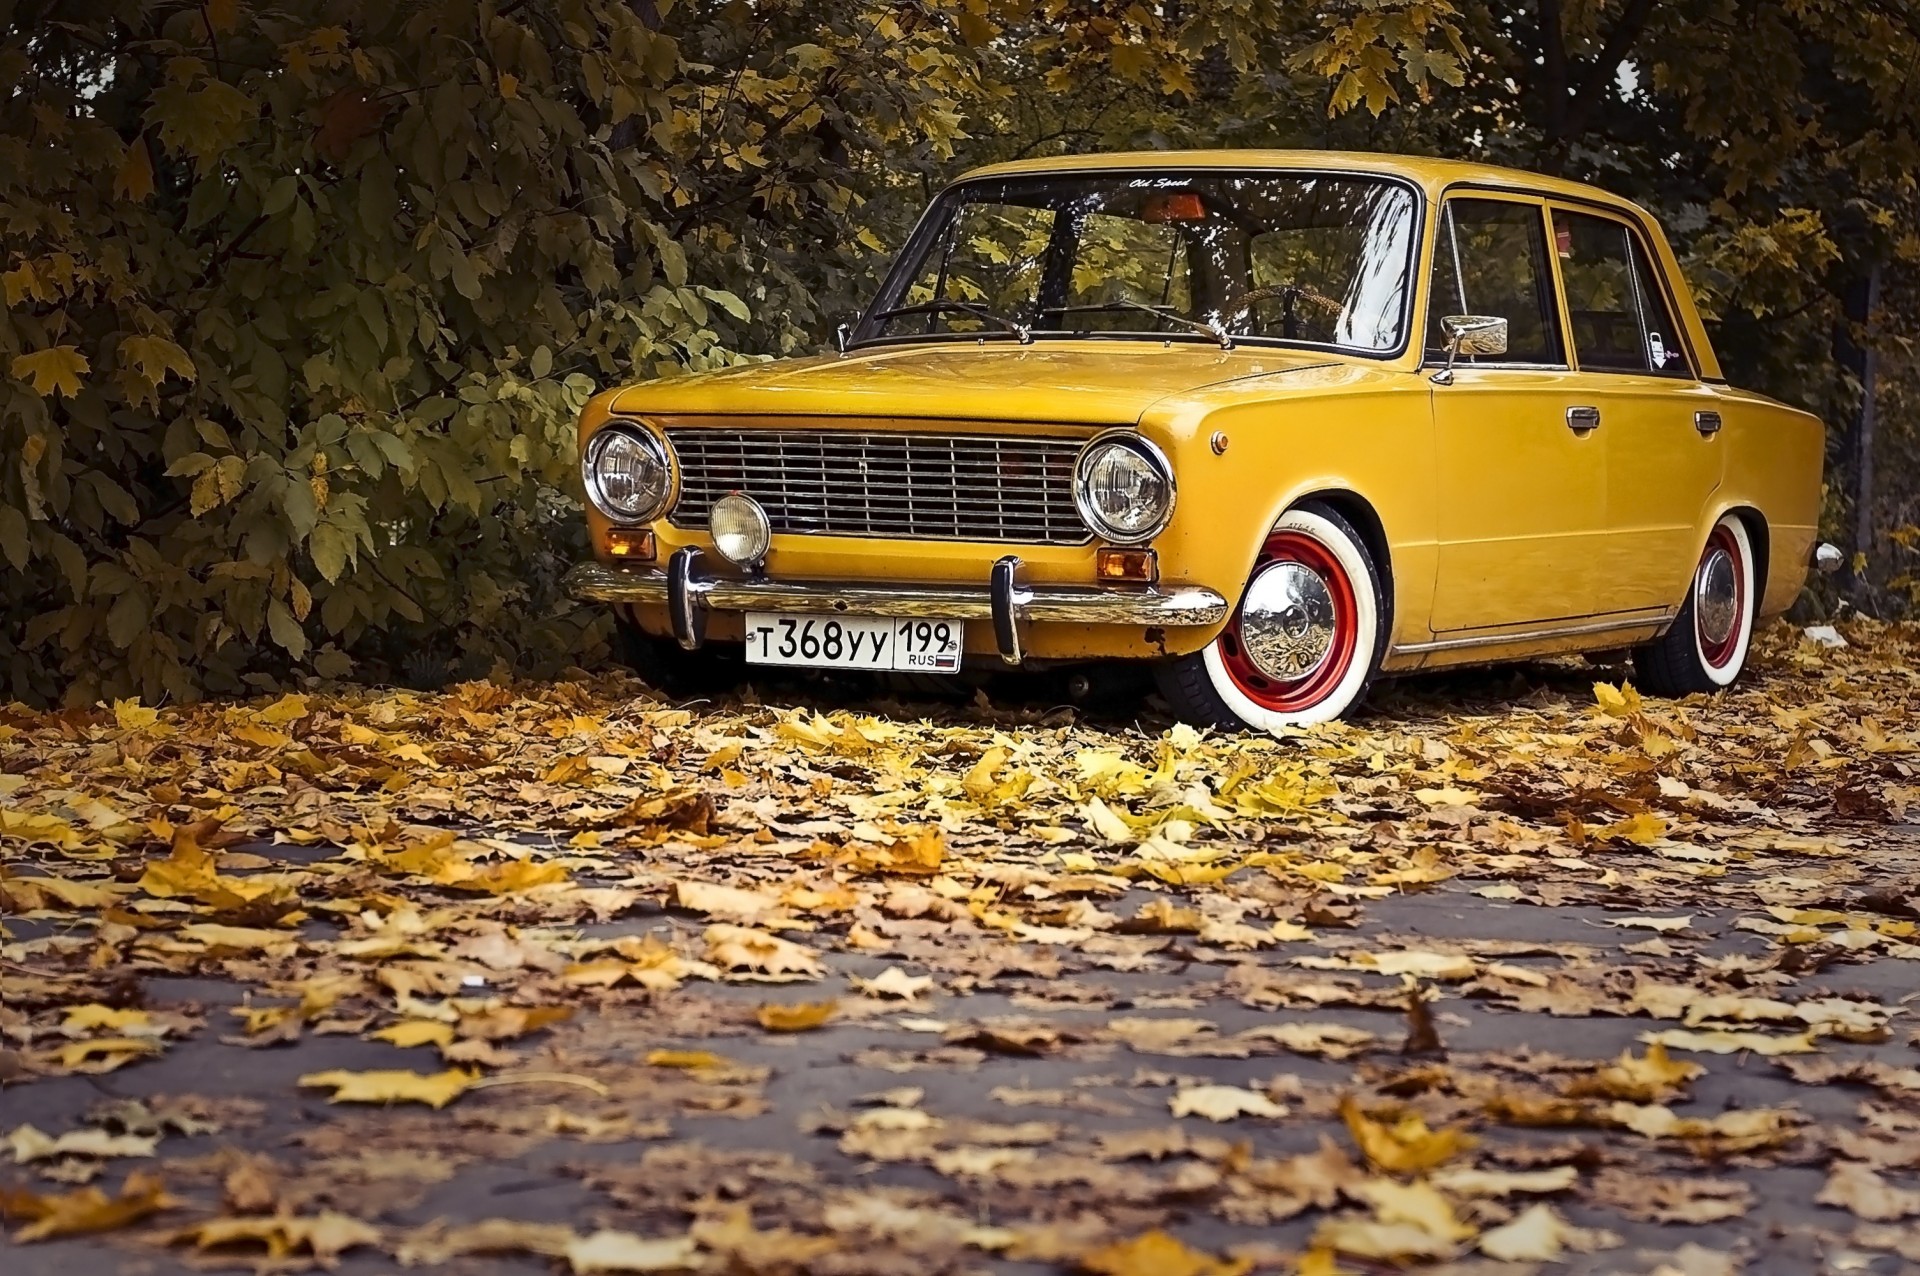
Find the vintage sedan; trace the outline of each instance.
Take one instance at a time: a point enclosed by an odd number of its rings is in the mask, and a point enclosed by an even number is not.
[[[1277,729],[1344,714],[1379,674],[1559,653],[1632,649],[1641,687],[1663,694],[1715,691],[1741,674],[1754,625],[1791,605],[1811,565],[1836,565],[1838,552],[1816,542],[1824,432],[1817,418],[1726,383],[1666,237],[1643,209],[1591,186],[1472,163],[1332,152],[1154,152],[1019,161],[970,172],[936,198],[864,315],[840,331],[839,352],[616,388],[590,400],[579,427],[595,560],[570,575],[575,594],[615,605],[631,652],[660,670],[706,646],[744,663],[954,674],[967,664],[1149,661],[1174,712],[1197,724]]]

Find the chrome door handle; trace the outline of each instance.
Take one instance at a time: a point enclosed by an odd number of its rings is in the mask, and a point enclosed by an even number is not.
[[[1592,406],[1573,406],[1566,409],[1566,425],[1578,434],[1584,434],[1598,428],[1601,422],[1601,414],[1599,408]]]
[[[1719,432],[1722,427],[1722,421],[1721,414],[1717,411],[1707,410],[1695,411],[1694,418],[1694,425],[1697,431],[1704,436],[1710,436]]]

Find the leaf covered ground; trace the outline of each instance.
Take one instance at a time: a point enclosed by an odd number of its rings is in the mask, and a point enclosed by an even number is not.
[[[793,697],[673,706],[626,677],[411,692],[362,689],[156,710],[130,701],[56,714],[0,709],[0,1197],[15,1271],[202,1268],[717,1273],[1080,1272],[1116,1276],[1369,1272],[1896,1273],[1920,1262],[1920,911],[1918,631],[1860,624],[1837,651],[1779,629],[1761,643],[1754,678],[1721,700],[1643,701],[1613,671],[1544,665],[1389,688],[1363,719],[1274,741],[1040,706],[824,705]]]

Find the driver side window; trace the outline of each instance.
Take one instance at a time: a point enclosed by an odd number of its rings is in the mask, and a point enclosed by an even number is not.
[[[1444,362],[1447,342],[1440,320],[1449,315],[1486,315],[1508,320],[1508,351],[1493,362],[1564,365],[1542,210],[1537,204],[1488,199],[1456,198],[1446,201],[1437,230],[1428,311],[1427,358]]]

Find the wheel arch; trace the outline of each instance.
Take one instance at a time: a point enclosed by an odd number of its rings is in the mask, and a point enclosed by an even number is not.
[[[1755,574],[1758,585],[1754,593],[1756,610],[1767,595],[1770,579],[1771,548],[1767,520],[1760,510],[1749,504],[1732,504],[1713,520],[1715,525],[1724,517],[1730,515],[1738,518],[1747,532],[1755,559]],[[1713,528],[1709,525],[1708,536]]]
[[[1371,502],[1357,492],[1347,488],[1322,487],[1299,496],[1288,503],[1287,510],[1310,506],[1329,508],[1346,520],[1360,534],[1363,544],[1381,577],[1380,584],[1386,610],[1381,627],[1383,634],[1391,634],[1397,609],[1393,559],[1383,522]]]

